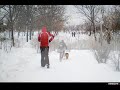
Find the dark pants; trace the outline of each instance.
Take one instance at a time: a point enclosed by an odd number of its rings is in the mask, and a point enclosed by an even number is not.
[[[49,56],[48,55],[49,51],[49,47],[40,47],[41,51],[41,66],[43,66],[43,68],[46,64],[49,65]]]

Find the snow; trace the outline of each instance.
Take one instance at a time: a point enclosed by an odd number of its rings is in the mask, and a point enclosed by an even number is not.
[[[42,68],[40,63],[41,57],[40,53],[37,53],[36,49],[30,44],[36,39],[32,39],[31,41],[24,43],[22,47],[16,48],[17,47],[12,48],[11,52],[9,53],[3,52],[5,51],[0,50],[0,82],[120,82],[120,72],[116,72],[111,69],[107,64],[98,64],[98,63],[93,54],[92,51],[83,49],[84,50],[79,50],[73,49],[69,51],[69,59],[67,60],[64,58],[62,62],[59,61],[59,53],[56,52],[58,51],[51,50],[49,53],[50,67],[48,70],[45,66],[45,68]],[[54,40],[53,42],[55,42],[55,40],[60,40],[61,38],[64,39],[67,44],[70,43],[70,39],[72,42],[77,41],[74,37],[73,39],[70,34],[68,34],[61,32]],[[80,39],[85,40],[90,38],[86,35],[81,35]],[[52,47],[52,41],[50,47],[51,49]],[[33,38],[37,38],[37,34],[36,36]]]

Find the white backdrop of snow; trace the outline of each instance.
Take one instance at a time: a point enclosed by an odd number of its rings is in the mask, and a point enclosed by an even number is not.
[[[31,42],[33,42],[34,39],[30,41],[23,44],[23,47],[17,48],[13,47],[10,53],[3,52],[5,51],[0,50],[0,82],[120,82],[120,72],[116,72],[111,69],[108,65],[104,64],[98,64],[94,57],[93,53],[89,50],[71,50],[69,53],[70,58],[67,60],[64,59],[61,63],[59,60],[59,53],[58,53],[55,51],[50,51],[49,53],[50,65],[50,69],[44,68],[42,68],[40,63],[41,57],[40,53],[37,53],[35,49],[35,48],[32,47]],[[72,38],[70,34],[61,32],[58,36],[56,36],[54,40],[58,39],[60,40],[64,39],[67,44],[71,43],[70,38],[72,41],[72,42],[77,40],[74,38]],[[82,35],[78,38],[84,39],[88,39],[89,37],[86,35]],[[34,38],[38,39],[37,38],[37,32],[36,35]]]

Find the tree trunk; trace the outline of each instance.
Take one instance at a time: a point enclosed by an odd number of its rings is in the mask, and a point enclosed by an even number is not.
[[[32,33],[32,29],[30,27],[30,37],[29,35],[30,39],[31,41]]]
[[[100,24],[100,30],[101,28],[100,34],[100,38],[99,36],[101,45],[102,47],[103,37],[102,26],[102,24]]]
[[[18,32],[18,39],[20,35],[20,29]]]
[[[9,30],[9,38],[11,38],[11,30]]]
[[[24,37],[25,35],[25,30],[24,32]]]
[[[119,63],[120,65],[119,60],[118,58],[118,60],[118,71],[120,71]]]
[[[1,41],[1,45],[0,49],[2,49],[2,39]]]
[[[15,45],[14,42],[14,36],[13,25],[11,26],[12,32],[12,41],[13,47]]]
[[[12,14],[11,10],[11,6],[9,4],[9,8],[10,14],[9,13],[10,17],[10,23],[11,35],[12,43],[14,47],[14,36],[13,25]]]
[[[26,25],[27,34],[26,37],[28,43],[28,29]]]
[[[32,33],[32,36],[34,36],[34,30]]]
[[[90,31],[89,36],[91,36],[91,28]]]
[[[96,34],[95,36],[96,31],[95,24],[93,20],[93,30],[95,41],[97,41]]]

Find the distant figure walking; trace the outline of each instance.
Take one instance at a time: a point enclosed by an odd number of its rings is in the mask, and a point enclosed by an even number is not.
[[[49,55],[48,57],[49,51],[49,43],[54,39],[54,35],[52,35],[49,31],[48,33],[46,27],[43,27],[42,30],[43,31],[39,34],[38,39],[38,40],[40,43],[41,57],[41,66],[44,67],[45,67],[46,64],[48,69],[50,65],[49,60]]]
[[[77,33],[73,32],[72,33],[72,37],[75,37],[75,34]]]
[[[76,34],[74,31],[74,36],[75,38],[75,34]]]
[[[74,36],[74,32],[72,32],[72,38]]]
[[[59,44],[58,51],[60,53],[60,57],[59,58],[61,62],[65,53],[65,51],[67,48],[66,44],[65,43],[63,39]]]

